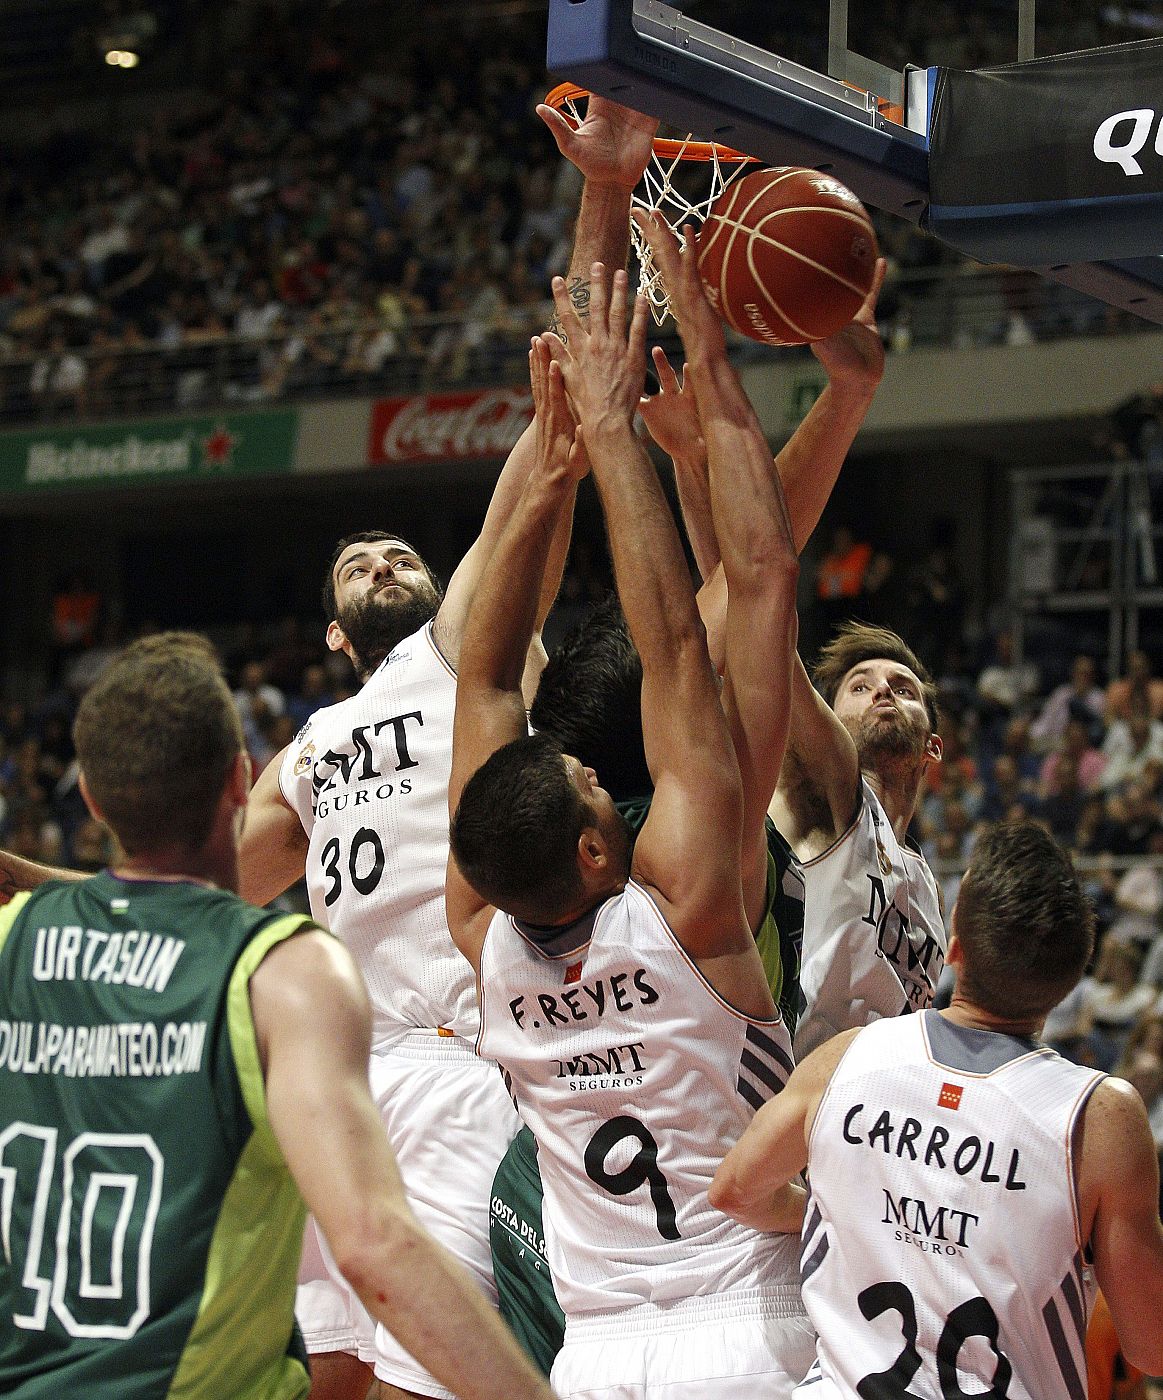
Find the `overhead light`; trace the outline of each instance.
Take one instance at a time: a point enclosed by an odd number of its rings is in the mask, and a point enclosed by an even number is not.
[[[140,60],[138,53],[131,50],[111,49],[105,53],[105,61],[107,65],[127,69],[135,68]]]

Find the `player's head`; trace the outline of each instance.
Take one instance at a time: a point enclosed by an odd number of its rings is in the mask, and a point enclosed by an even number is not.
[[[815,685],[851,734],[856,744],[862,768],[876,772],[881,766],[939,761],[941,755],[935,685],[930,674],[909,646],[892,630],[857,622],[844,623],[832,640],[823,648],[813,674]]]
[[[483,899],[512,915],[535,924],[550,925],[576,917],[623,886],[629,874],[631,833],[607,792],[598,786],[595,775],[574,757],[563,755],[550,738],[537,734],[512,741],[495,752],[467,782],[450,827],[450,846],[462,874]]]
[[[323,609],[328,622],[327,642],[332,651],[344,650],[348,654],[361,680],[367,678],[399,642],[420,628],[435,615],[443,596],[442,586],[417,551],[399,537],[385,531],[366,531],[340,539],[329,563],[322,591]]]
[[[1004,1021],[1041,1020],[1080,980],[1091,956],[1094,938],[1094,916],[1067,853],[1042,826],[1027,820],[1001,822],[980,836],[961,884],[953,917],[949,963],[957,969],[958,997]]]
[[[131,644],[104,669],[79,705],[73,731],[84,791],[92,808],[113,830],[128,857],[146,855],[163,850],[195,854],[206,846],[226,803],[232,821],[245,803],[249,772],[238,713],[213,650],[205,639],[190,633],[162,633]]]
[[[575,756],[585,766],[593,769],[616,802],[647,796],[652,790],[641,726],[642,664],[616,597],[612,596],[588,613],[566,636],[549,659],[541,677],[529,717],[535,730],[550,737],[561,751]]]

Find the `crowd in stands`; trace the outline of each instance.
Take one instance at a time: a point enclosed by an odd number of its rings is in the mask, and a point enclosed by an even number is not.
[[[213,84],[158,104],[150,118],[109,130],[55,132],[43,144],[7,149],[0,165],[0,213],[7,232],[0,251],[0,417],[100,416],[143,407],[189,409],[223,396],[245,402],[381,385],[404,374],[421,383],[501,375],[544,319],[549,278],[567,265],[578,182],[532,111],[546,91],[543,14],[468,13],[456,24],[356,36],[298,14],[294,3],[254,8],[254,22]],[[883,60],[965,62],[1012,55],[985,16],[913,4],[866,36],[867,50]],[[987,327],[965,333],[1021,343],[1033,335],[1022,308],[1033,287],[1052,302],[1056,289],[1015,271],[1007,275]],[[880,234],[894,271],[922,272],[959,259],[901,221],[886,220]],[[906,350],[926,318],[922,299],[890,282],[882,305],[890,346]],[[762,40],[782,53],[819,62],[795,17],[776,6],[765,19]],[[956,339],[958,330],[942,323],[928,329]],[[1085,38],[1098,40],[1097,20],[1087,20]]]

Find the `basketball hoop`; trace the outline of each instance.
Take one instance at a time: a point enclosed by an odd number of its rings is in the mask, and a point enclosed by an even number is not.
[[[757,163],[754,157],[712,141],[696,141],[689,135],[684,139],[656,137],[640,190],[631,195],[631,209],[660,210],[681,242],[685,242],[681,231],[683,224],[694,221],[698,226],[704,221],[714,201],[747,165]],[[656,324],[662,325],[669,311],[669,296],[654,261],[651,248],[631,217],[630,234],[640,268],[638,292],[649,300]],[[558,111],[576,129],[584,118],[576,103],[589,97],[588,91],[570,83],[561,83],[546,96],[545,103]],[[693,201],[675,187],[674,181],[681,165],[702,163],[710,167],[710,185],[704,197]]]

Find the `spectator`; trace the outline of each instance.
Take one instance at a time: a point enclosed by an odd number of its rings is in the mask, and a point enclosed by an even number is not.
[[[1093,977],[1084,979],[1086,989],[1081,1010],[1082,1022],[1088,1029],[1088,1037],[1093,1063],[1099,1068],[1111,1071],[1122,1055],[1132,1030],[1141,1015],[1152,1008],[1156,1000],[1153,989],[1138,981],[1143,957],[1134,947],[1108,937],[1103,942]]]
[[[1108,723],[1129,718],[1131,697],[1137,693],[1145,693],[1153,720],[1163,719],[1163,680],[1154,676],[1149,654],[1141,649],[1129,654],[1127,676],[1112,681],[1108,687],[1106,696],[1105,717]]]
[[[297,690],[288,697],[287,712],[293,722],[294,732],[298,730],[317,709],[333,704],[335,698],[328,688],[326,669],[319,663],[312,663],[304,668],[301,682]]]
[[[1009,753],[1003,753],[994,760],[989,779],[985,785],[980,815],[982,820],[992,823],[1031,815],[1038,807],[1034,783],[1022,779],[1014,758]],[[1070,828],[1072,837],[1079,820],[1076,815]],[[1054,831],[1054,823],[1050,821],[1050,828]],[[1064,839],[1055,831],[1058,840]]]
[[[1058,760],[1054,769],[1055,783],[1052,789],[1043,784],[1036,802],[1035,814],[1048,828],[1057,840],[1068,847],[1076,845],[1079,826],[1086,808],[1088,799],[1079,779],[1078,760],[1071,754],[1054,755]]]
[[[1130,699],[1128,717],[1111,725],[1103,744],[1106,766],[1101,782],[1102,787],[1109,791],[1118,790],[1143,778],[1149,764],[1163,763],[1163,721],[1152,718],[1149,699],[1145,693],[1133,693]]]
[[[1105,693],[1096,685],[1096,668],[1094,659],[1084,653],[1074,658],[1070,681],[1056,687],[1045,701],[1040,712],[1030,727],[1031,738],[1036,748],[1045,752],[1056,746],[1064,735],[1068,720],[1073,717],[1101,722],[1105,706]]]
[[[979,674],[977,685],[978,695],[988,714],[995,718],[999,713],[1005,720],[1020,706],[1037,694],[1039,680],[1037,668],[1029,661],[1015,663],[1012,633],[1004,629],[996,636],[994,658]]]
[[[267,682],[265,669],[261,662],[251,661],[244,665],[234,697],[240,716],[247,749],[259,769],[270,757],[269,742],[263,729],[285,712],[286,704],[283,692]]]
[[[1097,790],[1106,762],[1104,755],[1092,745],[1088,726],[1085,720],[1073,716],[1068,719],[1062,740],[1056,749],[1048,754],[1042,765],[1039,777],[1041,797],[1045,798],[1057,792],[1059,785],[1059,768],[1064,759],[1071,759],[1075,767],[1079,786],[1085,792]]]

